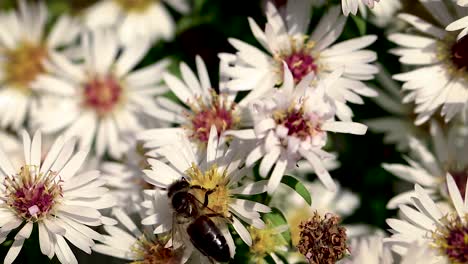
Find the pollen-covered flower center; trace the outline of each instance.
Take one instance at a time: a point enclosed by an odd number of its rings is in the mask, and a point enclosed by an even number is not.
[[[318,54],[314,53],[313,49],[316,43],[312,41],[307,41],[307,36],[301,36],[299,37],[292,37],[290,40],[290,44],[291,50],[279,52],[274,57],[277,62],[279,67],[278,71],[283,77],[283,62],[286,63],[288,68],[291,72],[293,76],[295,83],[299,82],[307,75],[312,72],[317,73],[319,67],[317,61]]]
[[[222,215],[226,217],[230,217],[229,208],[229,204],[231,196],[230,191],[228,187],[228,177],[225,171],[218,171],[218,167],[214,165],[204,172],[199,169],[196,165],[192,165],[192,166],[186,173],[191,179],[191,186],[199,186],[205,189],[194,189],[192,190],[194,194],[199,201],[204,202],[206,192],[210,190],[210,194],[208,196],[208,204],[205,213],[216,213]]]
[[[36,221],[45,217],[51,213],[58,200],[62,195],[62,189],[60,182],[56,182],[56,178],[57,174],[53,172],[48,172],[44,174],[39,172],[39,169],[35,166],[24,166],[18,174],[13,176],[9,176],[5,178],[4,183],[6,190],[6,202],[10,208],[14,210],[19,216],[26,220]]]
[[[468,68],[468,36],[464,36],[452,46],[451,51],[452,56],[451,57],[452,62],[458,69],[462,69],[467,70]]]
[[[294,136],[304,140],[317,134],[320,130],[318,119],[314,114],[306,114],[302,106],[298,110],[295,105],[293,105],[286,110],[279,110],[273,113],[273,117],[276,123],[282,126],[288,130],[287,133],[288,136]]]
[[[279,232],[275,228],[271,227],[271,223],[268,223],[266,228],[262,229],[258,229],[254,227],[249,227],[249,232],[251,236],[252,240],[252,245],[250,251],[256,259],[262,259],[268,255],[275,252],[278,248],[286,246],[287,244],[285,240]]]
[[[210,130],[213,124],[216,128],[219,136],[225,131],[234,128],[239,124],[239,118],[235,112],[236,105],[228,103],[219,95],[213,92],[211,101],[206,105],[200,98],[195,105],[193,102],[190,106],[192,112],[189,117],[191,124],[191,137],[196,139],[200,142],[207,143],[208,141]]]
[[[458,216],[447,216],[441,219],[441,221],[444,224],[438,228],[436,232],[433,233],[433,237],[436,245],[440,252],[448,257],[451,263],[461,264],[462,263],[468,263],[468,227],[465,220],[464,224]]]
[[[37,45],[26,42],[19,45],[16,49],[6,50],[4,54],[6,59],[5,66],[5,82],[9,84],[12,87],[27,93],[30,93],[29,84],[36,79],[37,76],[45,71],[42,61],[47,57],[47,49],[41,45]]]
[[[302,51],[300,51],[292,54],[284,59],[286,63],[294,78],[294,81],[297,83],[301,81],[303,77],[304,77],[311,72],[316,72],[317,70],[317,66],[314,59],[311,55],[306,53]]]
[[[113,111],[116,106],[121,102],[123,90],[121,85],[117,79],[113,75],[109,75],[104,77],[96,77],[88,81],[84,86],[84,105],[94,110],[100,115],[104,115],[109,113]]]
[[[132,12],[142,12],[146,11],[149,6],[155,1],[153,0],[114,0],[121,8],[127,11]]]
[[[172,247],[164,247],[165,243],[161,241],[155,240],[155,241],[147,239],[145,236],[142,236],[136,243],[133,247],[132,250],[135,254],[138,260],[132,262],[130,263],[137,264],[177,264],[181,263],[181,259],[183,255],[180,249],[175,249]]]

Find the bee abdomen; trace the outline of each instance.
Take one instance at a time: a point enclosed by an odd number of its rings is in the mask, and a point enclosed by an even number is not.
[[[225,238],[222,234],[220,230],[210,218],[203,215],[198,217],[195,221],[188,226],[187,231],[193,245],[202,253],[207,256],[212,258],[218,262],[228,262],[230,259],[230,252]]]

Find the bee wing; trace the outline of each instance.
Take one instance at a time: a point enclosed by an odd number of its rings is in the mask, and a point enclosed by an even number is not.
[[[185,252],[186,251],[193,251],[193,246],[187,233],[187,228],[189,224],[189,222],[180,223],[177,218],[175,212],[173,215],[172,223],[171,238],[172,238],[170,241],[172,246],[177,249],[178,248],[183,247]]]

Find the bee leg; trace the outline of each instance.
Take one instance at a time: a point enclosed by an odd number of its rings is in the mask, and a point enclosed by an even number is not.
[[[208,206],[209,200],[209,195],[214,192],[214,189],[210,189],[212,190],[207,190],[205,193],[203,206],[206,207]]]
[[[215,191],[215,189],[207,189],[201,186],[197,185],[192,185],[194,186],[190,186],[192,187],[190,188],[197,189],[205,191],[203,206],[206,207],[208,206],[209,200],[209,195]]]

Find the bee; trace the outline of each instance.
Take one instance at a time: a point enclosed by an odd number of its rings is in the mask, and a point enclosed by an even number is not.
[[[209,209],[208,204],[209,195],[215,190],[208,190],[201,186],[192,185],[184,178],[169,185],[167,192],[172,207],[174,211],[174,215],[178,223],[189,223],[186,230],[192,244],[204,255],[210,259],[219,262],[228,262],[230,259],[230,251],[226,239],[211,217],[225,217],[216,213],[204,213],[203,209]],[[205,194],[203,203],[194,196],[189,190],[197,189],[205,191]]]

